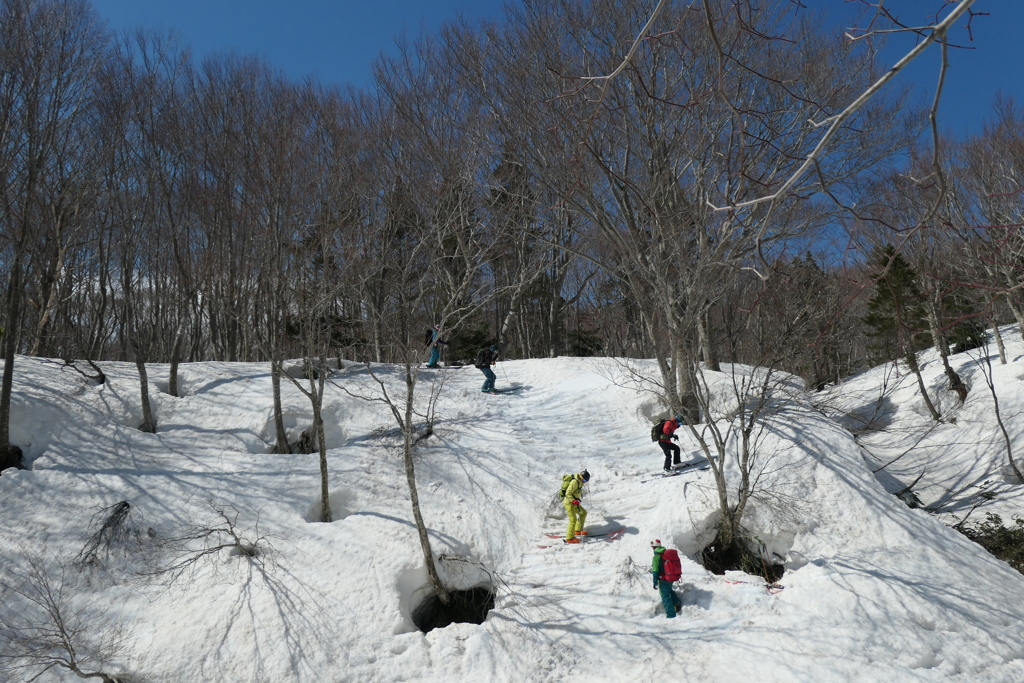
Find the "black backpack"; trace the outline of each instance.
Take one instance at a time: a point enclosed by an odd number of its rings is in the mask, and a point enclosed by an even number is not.
[[[656,442],[660,440],[664,437],[664,426],[668,419],[662,419],[653,426],[651,430],[651,436],[652,442]]]
[[[429,346],[433,340],[434,330],[428,328],[425,333],[425,345]]]
[[[478,354],[475,361],[475,367],[482,368],[489,365],[488,356],[490,352],[488,348],[483,348]]]

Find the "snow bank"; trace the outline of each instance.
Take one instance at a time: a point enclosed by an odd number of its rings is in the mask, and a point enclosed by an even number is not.
[[[1024,651],[1018,627],[1024,617],[1024,578],[924,512],[909,509],[883,488],[862,455],[862,447],[836,418],[878,391],[868,376],[835,390],[832,412],[815,410],[799,395],[775,418],[762,446],[765,465],[761,490],[748,519],[750,530],[785,563],[784,590],[771,595],[758,579],[737,573],[721,578],[684,559],[681,618],[666,620],[649,582],[650,540],[657,537],[692,555],[705,539],[715,511],[713,482],[707,470],[660,479],[661,451],[648,440],[650,420],[662,407],[630,384],[626,369],[611,359],[555,359],[503,362],[498,381],[522,386],[515,394],[481,395],[481,374],[473,368],[445,370],[435,434],[417,450],[417,479],[423,512],[444,578],[460,587],[493,583],[498,603],[483,625],[458,624],[423,635],[411,621],[428,584],[409,505],[399,439],[385,409],[332,388],[325,399],[333,524],[316,524],[319,484],[317,455],[272,455],[270,373],[260,364],[201,363],[182,367],[182,398],[159,393],[166,385],[166,367],[151,368],[159,433],[140,434],[137,377],[131,365],[102,364],[110,379],[101,387],[46,360],[18,358],[13,435],[28,453],[33,471],[7,471],[0,479],[0,505],[10,524],[0,531],[0,572],[10,575],[29,554],[68,562],[83,546],[97,509],[130,500],[149,547],[193,525],[216,526],[225,510],[250,540],[260,536],[258,562],[226,550],[199,562],[175,582],[128,578],[167,560],[169,551],[138,553],[91,574],[76,590],[133,630],[112,668],[130,669],[148,681],[474,681],[635,680],[669,674],[681,681],[1024,681]],[[555,498],[562,474],[585,468],[593,475],[584,499],[591,531],[626,528],[620,538],[567,547],[542,532],[564,533],[564,516]],[[977,378],[956,429],[989,429]],[[299,391],[285,384],[286,416],[293,431],[308,427],[310,412]],[[998,376],[1010,410],[1024,400],[1019,359]],[[912,392],[887,394],[890,425],[914,419]],[[335,379],[354,391],[373,391],[364,371],[349,369]],[[976,478],[980,464],[960,462],[951,447],[941,455]],[[898,450],[902,433],[867,445]],[[682,436],[684,460],[699,451]]]

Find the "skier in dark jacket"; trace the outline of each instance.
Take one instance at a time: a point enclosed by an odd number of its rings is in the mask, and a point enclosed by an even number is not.
[[[679,439],[674,432],[678,429],[681,423],[681,417],[677,415],[670,419],[665,421],[662,430],[662,435],[657,442],[665,454],[664,471],[670,472],[672,465],[680,465],[680,447],[671,441]]]
[[[663,555],[666,549],[661,543],[660,539],[656,539],[650,543],[654,553],[652,563],[653,587],[659,590],[662,602],[668,618],[675,618],[677,612],[682,606],[681,600],[673,590],[673,582],[664,579],[663,565],[664,561]]]
[[[485,376],[485,380],[481,391],[485,393],[496,393],[494,388],[496,377],[491,367],[497,360],[500,355],[499,349],[495,344],[489,347],[481,350],[478,354],[475,362],[475,366],[482,371]]]

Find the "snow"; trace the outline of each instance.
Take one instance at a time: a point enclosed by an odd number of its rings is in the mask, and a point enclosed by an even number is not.
[[[331,385],[324,401],[333,523],[320,524],[318,455],[274,455],[270,374],[266,364],[197,363],[181,367],[181,398],[167,396],[167,366],[149,367],[158,433],[142,434],[136,370],[132,364],[101,363],[109,381],[100,387],[54,360],[17,358],[11,440],[24,448],[30,471],[7,470],[0,478],[0,574],[10,583],[30,557],[69,564],[94,530],[98,510],[127,499],[143,531],[138,552],[109,558],[104,569],[69,570],[77,609],[130,629],[125,645],[106,666],[151,681],[626,681],[669,675],[680,681],[1024,681],[1024,578],[947,526],[978,501],[977,486],[986,481],[997,496],[973,513],[1021,514],[1021,492],[1006,478],[1004,448],[975,351],[952,358],[972,392],[962,408],[945,391],[939,358],[922,354],[925,376],[946,414],[943,424],[932,425],[912,380],[879,367],[816,396],[793,388],[761,447],[766,457],[762,493],[752,504],[746,525],[785,564],[784,589],[770,594],[760,579],[740,573],[714,577],[693,560],[715,517],[715,492],[709,470],[654,479],[664,458],[647,434],[660,406],[632,383],[630,368],[614,359],[563,358],[501,362],[497,386],[521,385],[515,394],[482,395],[482,375],[472,368],[429,371],[417,391],[425,400],[433,378],[443,378],[435,434],[418,448],[416,471],[422,508],[443,577],[456,588],[494,582],[497,605],[482,625],[458,624],[423,634],[410,617],[429,587],[409,504],[399,434],[384,405],[360,400]],[[262,565],[226,550],[200,560],[174,583],[145,573],[168,558],[150,546],[192,524],[217,523],[217,508],[234,515],[249,539],[262,534]],[[566,528],[557,494],[562,475],[585,468],[593,475],[583,498],[591,531],[627,528],[621,537],[567,546],[542,534]],[[1024,453],[1024,343],[1006,328],[1011,363],[993,362],[995,388],[1016,449]],[[681,550],[683,607],[678,619],[666,620],[648,572],[653,537]],[[308,400],[285,382],[284,413],[293,437],[309,426]],[[364,368],[352,364],[333,379],[354,393],[372,393],[375,385]],[[939,514],[909,508],[893,495],[925,469],[917,490],[924,505],[945,505]],[[881,430],[861,433],[855,420],[882,397]],[[684,462],[700,453],[681,429]],[[399,371],[384,367],[384,380],[398,386]],[[52,670],[39,680],[79,680]],[[878,474],[871,470],[907,451],[901,459]],[[653,373],[654,363],[640,361],[631,366]]]

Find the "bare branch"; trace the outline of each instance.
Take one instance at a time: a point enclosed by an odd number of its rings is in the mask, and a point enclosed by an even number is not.
[[[715,206],[709,202],[708,206],[715,211],[733,211],[738,209],[776,201],[786,195],[813,165],[822,154],[843,123],[861,108],[911,62],[919,56],[931,43],[944,37],[949,28],[968,11],[975,0],[962,0],[959,6],[950,13],[942,22],[933,26],[930,34],[911,50],[840,113],[833,118],[831,125],[800,166],[775,192],[770,195],[722,207]],[[762,234],[768,227],[763,226]]]

